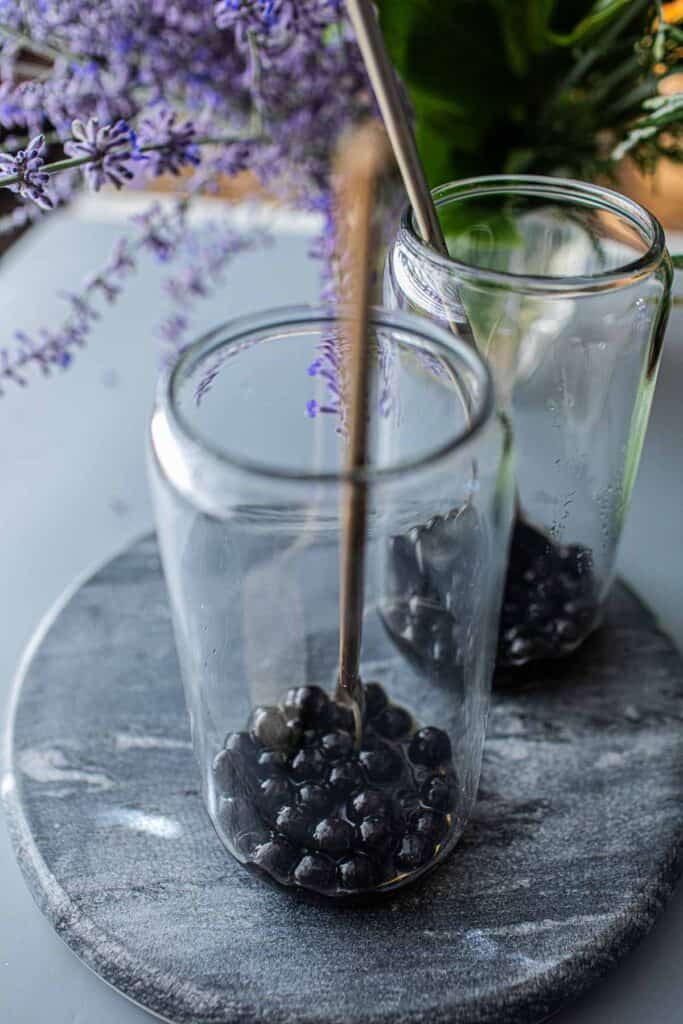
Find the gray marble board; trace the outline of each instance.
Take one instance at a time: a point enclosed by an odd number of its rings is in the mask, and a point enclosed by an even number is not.
[[[597,979],[646,933],[677,880],[683,830],[683,662],[642,604],[625,586],[614,588],[605,626],[571,661],[528,673],[515,686],[499,688],[494,696],[479,802],[465,837],[449,861],[420,885],[369,907],[338,908],[270,888],[234,862],[220,847],[200,802],[156,541],[148,537],[120,555],[71,593],[37,636],[20,674],[4,757],[2,788],[16,854],[34,898],[65,942],[96,973],[139,1005],[177,1024],[522,1024],[542,1020]]]

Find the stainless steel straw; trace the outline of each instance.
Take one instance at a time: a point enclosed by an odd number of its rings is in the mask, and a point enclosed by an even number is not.
[[[371,0],[347,0],[347,8],[386,129],[415,217],[419,233],[423,241],[445,257],[449,255],[447,247],[419,154],[414,134],[395,71],[386,48]],[[473,346],[475,342],[473,333],[461,303],[462,319],[454,323],[449,313],[449,305],[442,296],[445,313],[454,334]]]
[[[361,475],[368,462],[368,404],[372,371],[368,333],[373,241],[372,218],[377,180],[388,162],[388,148],[384,132],[379,124],[368,124],[357,131],[343,147],[337,166],[341,253],[348,268],[348,313],[342,313],[340,320],[343,360],[342,378],[347,436],[345,468],[346,479],[342,489],[342,525],[340,571],[340,636],[338,697],[352,706],[356,720],[356,739],[360,740],[363,698],[360,671],[367,519],[367,486]]]

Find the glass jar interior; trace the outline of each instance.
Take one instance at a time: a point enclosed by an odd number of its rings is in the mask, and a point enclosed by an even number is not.
[[[590,279],[612,274],[628,274],[635,263],[646,259],[661,244],[656,225],[642,209],[615,193],[586,184],[529,178],[523,180],[500,177],[444,186],[436,190],[434,196],[451,258],[473,271],[494,271],[518,278],[555,279],[570,287],[572,278]]]
[[[608,189],[580,182],[528,176],[494,176],[444,185],[433,192],[451,256],[444,258],[419,240],[410,211],[406,211],[385,267],[384,296],[387,306],[418,312],[437,323],[467,324],[495,371],[499,399],[511,415],[517,446],[517,513],[501,622],[499,665],[508,666],[570,654],[600,622],[603,603],[614,576],[617,549],[639,459],[655,383],[669,306],[671,269],[660,224],[638,204]]]
[[[312,420],[306,411],[317,387],[320,405],[330,397],[326,376],[306,372],[329,340],[335,320],[319,311],[289,309],[221,328],[189,350],[163,384],[152,424],[152,468],[159,535],[204,797],[220,839],[239,860],[278,882],[337,897],[392,889],[422,874],[445,856],[459,839],[476,796],[511,507],[509,437],[493,411],[492,383],[482,359],[462,345],[450,346],[441,329],[401,314],[374,313],[371,337],[376,378],[368,411],[373,463],[364,475],[369,509],[361,662],[365,701],[360,741],[337,687],[339,659],[339,569],[344,443],[343,416],[319,411]],[[425,634],[418,658],[404,641],[410,630]],[[436,592],[449,610],[432,622]],[[401,584],[412,573],[415,593],[409,602]]]
[[[339,414],[343,371],[324,357],[324,351],[339,351],[343,343],[332,315],[317,322],[292,320],[290,312],[282,311],[283,323],[248,329],[249,333],[241,338],[238,327],[228,349],[220,335],[208,339],[201,348],[179,364],[171,383],[171,405],[184,433],[217,461],[290,478],[335,477],[342,472],[345,454],[343,420]],[[374,472],[391,474],[439,455],[468,434],[486,413],[488,381],[468,355],[448,353],[428,337],[398,326],[383,326],[380,319],[371,326],[368,338],[373,368],[370,407],[369,460]]]

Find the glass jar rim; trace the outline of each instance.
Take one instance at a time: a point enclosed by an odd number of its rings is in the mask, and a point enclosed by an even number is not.
[[[305,325],[338,323],[338,315],[328,307],[309,305],[279,307],[229,320],[208,332],[186,347],[174,364],[163,371],[158,382],[155,415],[152,422],[152,445],[156,458],[161,461],[158,449],[158,433],[154,421],[160,412],[163,417],[162,433],[192,456],[208,460],[212,465],[265,479],[310,485],[354,483],[372,484],[396,479],[418,470],[436,465],[467,445],[487,424],[496,410],[493,379],[488,363],[475,349],[449,333],[446,329],[418,315],[376,307],[370,308],[370,324],[375,328],[398,329],[419,337],[427,344],[427,351],[441,355],[452,364],[455,356],[482,384],[474,407],[470,412],[469,422],[440,445],[415,458],[407,459],[385,467],[368,467],[358,471],[310,472],[289,469],[244,458],[208,441],[186,418],[177,403],[177,388],[188,368],[221,349],[236,350],[256,331],[290,329]]]
[[[549,276],[521,274],[479,267],[450,256],[444,256],[422,241],[416,230],[412,208],[408,203],[402,214],[398,237],[416,255],[442,269],[455,270],[465,280],[538,294],[573,295],[603,291],[628,286],[656,271],[667,254],[664,231],[657,218],[637,202],[612,189],[573,179],[535,175],[492,175],[469,178],[443,184],[431,190],[437,208],[461,201],[489,195],[542,196],[610,212],[637,230],[648,248],[642,255],[620,267],[588,275]]]

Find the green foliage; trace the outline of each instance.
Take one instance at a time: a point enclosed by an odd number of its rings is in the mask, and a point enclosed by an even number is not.
[[[664,24],[658,0],[379,0],[380,22],[395,64],[406,85],[415,113],[418,142],[431,184],[469,175],[500,172],[563,173],[588,179],[613,172],[615,158],[627,151],[642,167],[651,167],[661,155],[676,155],[681,123],[680,104],[658,102],[659,77],[681,68],[682,26]]]

